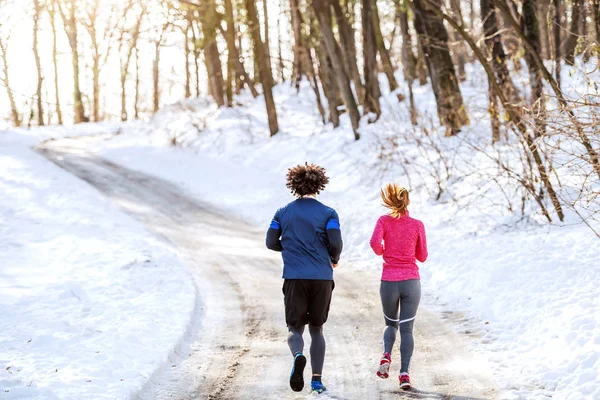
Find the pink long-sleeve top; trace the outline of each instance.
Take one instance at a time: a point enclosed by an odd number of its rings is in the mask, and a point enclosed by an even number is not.
[[[376,224],[374,231],[370,240],[370,246],[377,255],[383,255],[383,268],[381,281],[400,281],[414,279],[420,279],[419,269],[415,261],[425,262],[428,256],[425,229],[423,223],[419,220],[410,217],[407,211],[406,215],[396,218],[389,215],[384,215],[379,218]]]

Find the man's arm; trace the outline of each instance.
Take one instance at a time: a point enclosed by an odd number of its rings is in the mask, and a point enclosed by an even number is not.
[[[282,231],[280,221],[279,223],[278,213],[276,213],[271,223],[267,232],[266,239],[266,247],[271,250],[281,252],[282,250],[281,240],[280,239]]]
[[[331,260],[334,265],[338,264],[343,247],[342,235],[341,234],[341,229],[337,212],[334,211],[327,223],[326,230],[328,238],[329,245],[329,249],[328,249]]]

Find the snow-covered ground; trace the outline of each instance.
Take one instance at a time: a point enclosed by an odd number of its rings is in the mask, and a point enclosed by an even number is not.
[[[93,188],[46,160],[30,148],[40,138],[57,137],[74,132],[50,127],[27,136],[0,131],[0,286],[0,399],[126,399],[135,394],[148,380],[156,370],[176,360],[176,353],[186,340],[185,334],[196,303],[196,292],[187,271],[169,245],[150,234],[131,218],[120,211]],[[106,126],[87,125],[76,134],[89,134],[107,130]]]
[[[414,88],[422,125],[417,130],[411,126],[406,102],[398,103],[393,95],[386,95],[382,104],[384,112],[378,123],[361,125],[361,141],[354,142],[346,116],[338,130],[322,125],[307,84],[298,95],[290,86],[278,86],[275,93],[281,130],[274,138],[267,138],[266,118],[261,101],[240,96],[238,108],[217,110],[211,103],[199,99],[167,108],[150,121],[102,144],[101,153],[115,162],[176,182],[205,200],[232,211],[252,222],[267,227],[275,210],[293,199],[285,187],[285,170],[298,163],[313,162],[326,166],[332,181],[320,199],[339,211],[345,242],[344,259],[348,267],[370,269],[378,275],[381,262],[371,253],[367,241],[378,216],[386,211],[379,205],[378,190],[384,182],[396,181],[412,188],[411,215],[425,221],[431,257],[421,268],[427,306],[453,314],[450,318],[456,329],[470,334],[474,350],[488,358],[500,384],[518,399],[600,399],[600,262],[599,239],[569,211],[565,224],[547,225],[537,207],[528,203],[522,213],[514,182],[496,173],[497,167],[485,154],[473,150],[478,145],[511,158],[512,147],[504,142],[489,148],[490,139],[486,87],[481,73],[470,73],[471,80],[463,85],[463,92],[472,124],[455,138],[444,138],[436,120],[434,99],[429,87]],[[589,190],[598,190],[598,183],[589,183]],[[575,77],[567,83],[577,88]],[[436,156],[438,147],[446,158]],[[453,174],[443,174],[447,165]],[[428,146],[416,146],[417,140]]]
[[[28,132],[30,139],[9,135],[0,140],[0,216],[8,222],[0,224],[0,257],[3,266],[0,275],[2,321],[0,325],[0,366],[6,364],[0,383],[14,398],[101,398],[123,398],[138,389],[181,339],[193,306],[193,287],[172,252],[101,198],[99,194],[24,147],[46,138],[119,131],[119,135],[100,143],[96,150],[115,162],[173,181],[201,198],[266,228],[275,210],[293,199],[285,187],[285,170],[298,163],[313,162],[326,166],[332,181],[320,199],[340,212],[345,243],[343,268],[362,268],[379,274],[380,262],[371,252],[367,242],[378,215],[386,211],[379,205],[378,190],[385,182],[396,181],[411,188],[411,215],[425,221],[431,257],[421,268],[426,305],[445,314],[456,329],[472,337],[473,350],[489,360],[498,382],[517,399],[600,399],[600,248],[597,237],[568,209],[565,223],[548,225],[532,201],[522,206],[518,186],[502,172],[488,155],[500,155],[510,163],[519,156],[505,140],[491,148],[486,83],[480,71],[472,70],[462,90],[472,123],[456,137],[444,138],[435,113],[435,102],[429,86],[414,88],[421,126],[412,128],[406,102],[398,103],[393,93],[382,98],[383,115],[377,123],[361,125],[361,141],[355,142],[345,115],[339,129],[323,126],[306,82],[298,94],[288,85],[277,86],[275,93],[281,132],[269,139],[263,102],[241,95],[235,108],[217,110],[213,103],[200,99],[167,107],[146,124],[110,125],[84,125],[69,129],[49,128]],[[562,85],[573,92],[588,87],[590,82],[566,67]],[[581,177],[564,180],[559,195],[569,195]],[[586,183],[587,194],[600,191],[597,180]],[[559,174],[567,171],[567,165],[555,165]]]

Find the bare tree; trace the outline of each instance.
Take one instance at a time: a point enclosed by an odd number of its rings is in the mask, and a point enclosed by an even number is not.
[[[105,27],[101,37],[99,37],[98,26],[97,22],[100,10],[100,0],[94,0],[90,3],[87,3],[86,14],[86,19],[82,19],[82,23],[86,29],[90,37],[92,46],[92,70],[93,92],[92,113],[94,122],[101,120],[100,111],[100,94],[101,90],[100,83],[100,71],[106,64],[108,60],[112,46],[112,40],[117,28],[118,21],[113,21],[116,16],[116,9],[111,10],[110,18]],[[126,6],[129,10],[132,6],[132,2]]]
[[[480,7],[483,24],[485,43],[488,48],[488,52],[491,57],[489,63],[493,69],[495,78],[498,85],[514,108],[514,113],[520,117],[521,113],[519,110],[522,102],[512,81],[506,61],[507,57],[504,48],[502,40],[502,35],[498,25],[496,11],[490,0],[480,0]],[[498,95],[493,85],[490,84],[490,113],[492,120],[492,141],[496,143],[500,138],[499,125],[498,121],[499,115],[496,98]]]
[[[365,90],[357,64],[357,58],[354,29],[350,23],[349,20],[341,6],[339,0],[322,0],[324,4],[329,4],[333,6],[334,13],[338,27],[338,33],[340,41],[340,48],[347,74],[354,84],[357,95],[358,103],[362,104],[364,102]],[[349,9],[353,8],[352,2],[348,2],[347,5]]]
[[[270,46],[270,40],[268,18],[268,0],[262,0],[263,6],[264,29],[264,38],[265,50],[266,56],[269,62],[271,71],[273,70],[271,66],[272,62]]]
[[[211,92],[214,99],[219,107],[225,105],[224,81],[220,56],[217,40],[217,26],[221,21],[216,9],[216,4],[214,0],[203,0],[199,14],[200,22],[202,28],[203,40],[203,45],[205,61],[208,69],[208,75]]]
[[[54,79],[55,100],[55,104],[58,121],[59,126],[63,124],[62,109],[61,111],[60,98],[59,84],[58,73],[58,64],[57,39],[56,20],[55,22],[56,10],[56,0],[51,0],[49,12],[52,31],[53,38],[52,57],[53,61]]]
[[[191,27],[192,39],[192,43],[193,57],[195,74],[195,92],[197,97],[199,97],[201,92],[200,89],[200,59],[202,51],[200,35],[200,29],[197,24],[192,23]]]
[[[461,82],[466,80],[465,66],[467,62],[467,55],[466,46],[464,42],[458,33],[452,28],[452,42],[451,47],[458,70],[457,69],[458,77]],[[455,19],[459,21],[463,21],[463,17],[460,2],[460,0],[449,0],[450,8]]]
[[[551,0],[537,0],[536,3],[536,11],[538,18],[540,30],[541,46],[541,52],[542,58],[547,59],[551,59],[551,45],[550,43],[551,35],[549,31],[549,25],[548,21],[549,11],[551,8]]]
[[[236,45],[236,28],[234,18],[233,8],[231,0],[224,0],[225,8],[225,18],[227,30],[222,33],[226,40],[228,51],[228,71],[231,67],[235,72],[236,80],[238,83],[237,87],[247,86],[254,97],[258,97],[258,93],[243,64],[240,57],[240,46]]]
[[[140,89],[140,84],[139,61],[139,49],[136,44],[135,53],[135,79],[134,102],[134,118],[139,120],[139,111]]]
[[[260,25],[256,8],[255,0],[246,0],[246,5],[248,29],[253,43],[255,59],[259,64],[259,75],[262,83],[268,118],[269,127],[271,136],[275,135],[279,130],[275,105],[272,92],[273,82],[272,73],[270,65],[270,61],[267,57],[265,45],[262,41],[260,33]]]
[[[463,126],[470,122],[465,108],[448,45],[448,34],[444,26],[443,21],[434,10],[435,8],[442,9],[441,0],[414,0],[415,14],[415,27],[421,40],[432,86],[436,99],[438,114],[441,124],[446,126],[446,136],[454,135],[459,132]]]
[[[592,12],[592,15],[595,27],[595,40],[597,45],[600,46],[600,0],[592,0],[591,4],[590,4]],[[600,58],[600,54],[599,52],[599,56]]]
[[[349,114],[356,141],[361,137],[358,132],[360,115],[358,109],[350,84],[350,80],[343,64],[347,61],[342,56],[342,51],[335,38],[332,27],[332,19],[329,0],[312,0],[312,5],[318,21],[323,40],[324,48],[332,66],[332,73],[335,77],[338,89],[341,91],[343,100]],[[337,0],[333,1],[337,4]]]
[[[582,13],[584,5],[583,4],[583,0],[571,0],[571,23],[569,31],[568,31],[564,49],[565,62],[570,65],[574,65],[574,59],[578,41],[581,35],[581,23],[582,17],[585,18],[585,13]]]
[[[170,27],[172,23],[167,19],[159,28],[155,25],[155,38],[153,42],[154,46],[153,73],[153,109],[154,113],[158,112],[160,104],[160,90],[159,86],[160,76],[160,60],[162,44],[166,33]]]
[[[302,15],[299,6],[299,0],[290,0],[290,9],[292,28],[294,36],[293,55],[294,53],[293,66],[293,70],[292,77],[297,90],[299,90],[299,85],[303,75],[308,73],[308,52],[304,43],[302,29]]]
[[[77,20],[76,16],[77,0],[65,0],[63,1],[57,1],[59,11],[63,21],[65,32],[68,38],[69,44],[71,49],[72,57],[74,88],[73,96],[74,100],[74,111],[75,115],[74,120],[75,123],[88,122],[89,120],[85,113],[80,85],[80,71],[78,43]]]
[[[376,120],[381,115],[381,109],[379,101],[379,97],[381,96],[377,73],[377,62],[376,57],[377,51],[377,47],[373,13],[374,8],[370,0],[362,0],[362,26],[363,48],[363,59],[365,83],[365,99],[364,103],[365,113],[376,113]]]
[[[408,12],[409,8],[408,3],[407,5],[408,0],[394,0],[396,18],[400,27],[402,39],[402,61],[404,73],[404,79],[407,81],[411,81],[415,79],[416,75],[416,70],[415,66],[416,62],[416,58],[413,52],[413,43],[409,28]]]
[[[119,41],[120,80],[121,86],[121,120],[125,122],[128,118],[127,105],[127,80],[129,73],[129,68],[133,54],[138,42],[141,31],[141,26],[147,11],[146,5],[141,4],[139,12],[135,17],[135,21],[133,27],[127,29],[127,16],[132,7],[127,7],[124,16]],[[131,5],[134,0],[129,0]]]
[[[191,82],[190,59],[191,50],[190,47],[190,31],[194,30],[192,29],[193,21],[190,12],[186,12],[186,20],[185,27],[186,28],[182,29],[184,36],[184,55],[185,77],[185,91],[184,98],[187,99],[191,97]],[[212,89],[211,91],[210,91],[212,96]],[[210,86],[210,80],[209,83]]]
[[[33,51],[36,65],[37,73],[36,101],[37,109],[38,125],[43,126],[44,124],[44,113],[42,99],[42,84],[43,86],[42,68],[38,48],[38,41],[39,21],[42,15],[43,7],[39,0],[33,0],[34,5],[33,28]]]
[[[536,133],[538,136],[545,133],[545,114],[546,104],[543,92],[543,79],[541,70],[534,58],[535,57],[529,49],[526,49],[525,55],[525,59],[528,65],[531,89],[532,89],[531,98],[533,112],[536,117]],[[540,52],[540,42],[539,29],[534,0],[524,0],[522,6],[522,30],[525,37],[533,47],[532,50],[539,54]]]
[[[8,30],[5,38],[0,37],[0,49],[2,58],[3,76],[0,80],[2,84],[6,89],[10,104],[11,109],[11,113],[13,125],[17,127],[21,126],[22,121],[21,120],[14,97],[13,91],[11,87],[9,76],[8,46],[8,44],[11,35],[10,30]]]
[[[395,69],[392,63],[389,51],[385,44],[380,25],[379,11],[377,5],[377,0],[370,1],[372,6],[373,24],[376,40],[378,54],[379,53],[384,72],[388,80],[389,87],[390,91],[394,91],[398,86],[397,80],[395,78],[394,73]]]
[[[561,25],[560,27],[561,13],[560,0],[553,0],[554,9],[553,28],[554,53],[555,71],[555,76],[557,83],[560,88],[561,84]]]

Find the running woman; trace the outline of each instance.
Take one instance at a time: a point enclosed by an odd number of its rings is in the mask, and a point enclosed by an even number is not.
[[[428,256],[425,231],[423,223],[419,220],[410,217],[407,207],[410,203],[408,190],[396,184],[388,184],[381,192],[381,196],[384,206],[390,210],[388,214],[381,216],[377,222],[370,241],[371,248],[378,255],[383,255],[383,267],[380,290],[385,326],[383,334],[383,353],[377,375],[384,379],[388,378],[391,361],[391,353],[396,337],[396,331],[400,329],[401,341],[400,349],[401,357],[401,365],[399,379],[400,387],[406,390],[411,387],[408,371],[414,347],[413,332],[413,327],[421,295],[420,276],[416,261],[425,262]]]
[[[303,332],[307,324],[311,338],[310,355],[312,371],[311,389],[319,394],[326,390],[321,380],[326,346],[323,334],[323,325],[327,321],[334,284],[333,277],[333,269],[337,266],[342,249],[342,239],[338,214],[335,210],[319,202],[316,197],[325,187],[330,182],[323,167],[307,163],[288,170],[286,187],[298,198],[276,212],[267,233],[266,244],[269,249],[282,252],[284,281],[283,288],[286,322],[289,332],[287,343],[294,358],[289,384],[292,390],[298,392],[302,391],[304,387],[303,373],[307,360],[304,354]]]

